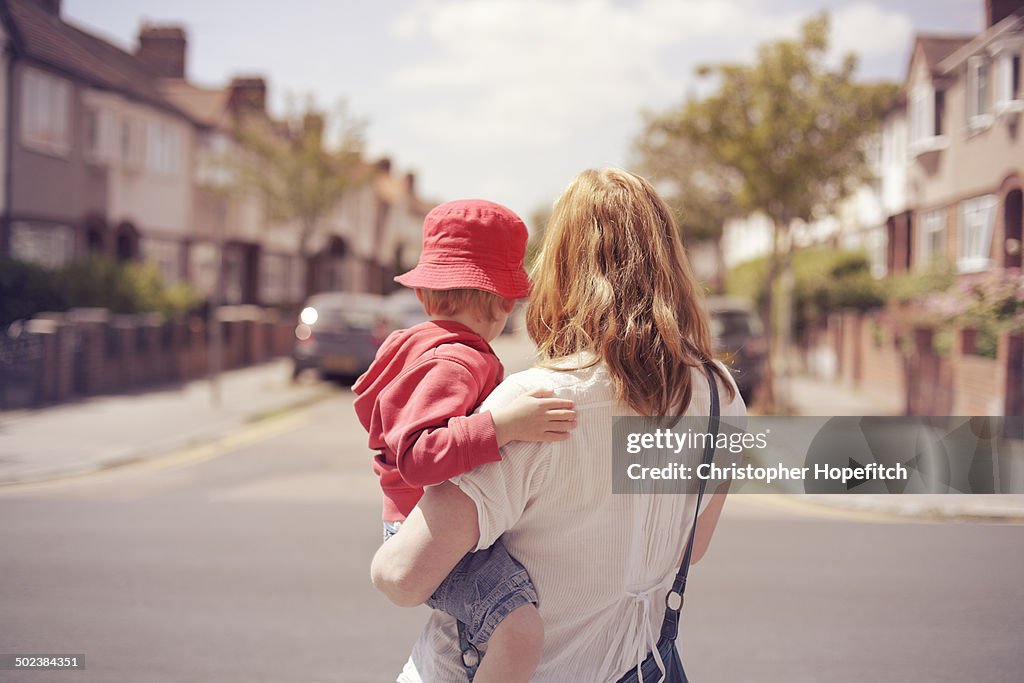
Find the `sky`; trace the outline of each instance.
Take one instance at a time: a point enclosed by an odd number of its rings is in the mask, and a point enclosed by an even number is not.
[[[549,205],[578,172],[590,167],[631,166],[631,144],[642,128],[643,112],[659,112],[678,104],[699,86],[693,68],[704,63],[751,61],[760,42],[796,35],[802,20],[826,10],[832,18],[832,47],[837,56],[852,51],[860,57],[859,78],[902,81],[915,33],[974,33],[982,29],[984,0],[423,0],[380,2],[361,0],[177,0],[63,0],[64,18],[131,51],[143,22],[182,24],[188,35],[187,76],[199,85],[220,86],[239,74],[267,77],[271,110],[281,113],[309,98],[329,110],[344,102],[350,112],[366,120],[367,153],[373,158],[388,156],[399,171],[415,171],[420,195],[434,201],[478,196],[505,204],[525,217]]]

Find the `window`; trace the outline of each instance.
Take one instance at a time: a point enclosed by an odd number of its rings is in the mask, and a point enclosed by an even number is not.
[[[990,266],[993,227],[998,199],[991,194],[961,202],[961,214],[958,267],[961,272],[973,272],[983,270]]]
[[[989,92],[989,66],[987,60],[980,55],[969,58],[967,68],[967,116],[969,125],[979,125],[984,122],[980,119],[988,113]]]
[[[1020,65],[1021,59],[1020,54],[1003,51],[997,57],[995,63],[995,86],[996,114],[1013,109],[1015,104],[1019,103],[1021,99],[1020,74]]]
[[[170,174],[176,174],[181,170],[182,142],[181,132],[172,126],[162,122],[151,122],[148,127],[148,141],[146,159],[147,169],[155,173]]]
[[[145,160],[146,150],[146,127],[144,122],[132,117],[127,117],[122,120],[121,131],[121,157],[126,168],[137,169],[141,167]]]
[[[10,246],[11,256],[17,260],[34,263],[49,269],[59,268],[69,262],[74,257],[74,232],[71,227],[62,225],[44,225],[21,222],[16,222],[11,225]]]
[[[923,214],[919,223],[917,258],[919,267],[926,267],[936,260],[945,257],[945,239],[946,213],[944,209],[927,212]]]
[[[99,108],[88,108],[86,112],[86,127],[85,150],[87,158],[91,161],[104,163],[113,161],[117,155],[118,123],[116,115],[107,109]]]
[[[224,134],[213,134],[202,139],[197,158],[195,177],[197,183],[207,187],[227,187],[234,183],[236,175],[232,165],[232,157],[233,149],[230,141]]]
[[[71,144],[70,132],[71,84],[65,80],[32,68],[26,68],[23,73],[21,119],[22,142],[27,146],[42,152],[64,156],[69,152]]]
[[[919,154],[944,148],[946,144],[945,139],[941,137],[943,133],[945,101],[944,91],[934,89],[929,83],[916,86],[913,90],[910,100],[910,151],[914,154]]]

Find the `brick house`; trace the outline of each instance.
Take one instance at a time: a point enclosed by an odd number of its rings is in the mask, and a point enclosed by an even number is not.
[[[231,181],[222,177],[217,158],[244,152],[235,139],[233,131],[238,115],[255,116],[266,121],[269,131],[278,125],[267,110],[267,82],[260,76],[236,77],[225,87],[202,87],[186,79],[187,38],[181,26],[142,26],[137,54],[154,72],[161,93],[197,121],[197,170],[195,180],[195,222],[192,249],[192,277],[210,294],[216,282],[216,240],[224,239],[224,292],[227,303],[283,304],[300,302],[307,288],[313,291],[387,292],[393,287],[389,276],[414,262],[419,248],[420,225],[429,207],[417,196],[414,174],[394,174],[389,158],[364,166],[357,174],[366,181],[347,190],[336,208],[326,213],[311,240],[312,256],[304,263],[299,255],[298,226],[271,222],[257,197],[222,192]]]
[[[1012,281],[1021,277],[1021,198],[1024,185],[1024,87],[1020,68],[1024,50],[1024,2],[989,0],[985,3],[985,29],[977,35],[916,35],[900,101],[882,118],[880,185],[881,199],[887,215],[884,233],[884,272],[889,275],[926,272],[938,262],[949,264],[962,287],[990,276]],[[1020,415],[1024,412],[1024,335],[1005,333],[982,342],[978,328],[949,329],[916,317],[913,308],[864,317],[851,313],[832,316],[829,331],[842,379],[868,392],[899,392],[906,396],[906,412],[917,414]]]
[[[3,89],[7,133],[3,152],[4,202],[0,241],[0,254],[55,267],[95,251],[123,260],[142,259],[157,262],[165,279],[173,282],[185,277],[185,249],[192,220],[191,171],[195,127],[192,118],[161,95],[145,67],[134,56],[61,20],[60,0],[9,0],[0,5],[0,15],[6,44]]]
[[[1019,268],[1021,264],[1021,192],[1024,185],[1024,138],[1020,129],[1024,102],[1020,70],[1024,46],[1024,2],[1002,2],[990,0],[986,3],[987,29],[974,37],[919,36],[915,44],[905,84],[909,125],[907,191],[910,219],[893,226],[890,271],[897,272],[925,267],[935,258],[947,259],[962,274],[998,268]]]

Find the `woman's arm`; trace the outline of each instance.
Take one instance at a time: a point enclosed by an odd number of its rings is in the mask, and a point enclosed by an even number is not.
[[[415,606],[425,602],[465,554],[475,548],[480,538],[476,504],[457,486],[448,481],[439,485],[427,488],[422,498],[396,534],[379,548],[371,563],[371,576],[374,586],[399,606]]]

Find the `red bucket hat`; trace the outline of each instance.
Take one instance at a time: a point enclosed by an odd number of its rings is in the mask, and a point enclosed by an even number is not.
[[[525,251],[528,235],[525,224],[513,211],[501,205],[484,200],[456,200],[439,205],[429,212],[423,223],[423,247],[417,266],[408,272],[393,279],[406,287],[438,290],[461,289],[476,289],[490,292],[508,299],[516,299],[528,296],[530,288],[529,280],[524,268]]]

